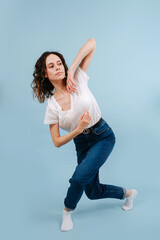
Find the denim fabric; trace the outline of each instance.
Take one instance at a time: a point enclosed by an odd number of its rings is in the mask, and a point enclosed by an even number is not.
[[[99,169],[105,162],[109,156],[116,142],[114,132],[103,118],[102,121],[99,125],[94,128],[91,127],[89,133],[85,134],[82,133],[76,136],[73,140],[75,144],[75,147],[77,155],[77,163],[78,163],[72,176],[69,180],[70,185],[68,189],[67,194],[64,200],[64,206],[69,210],[74,210],[84,191],[88,198],[93,200],[97,199],[108,198],[125,199],[126,193],[126,188],[112,185],[103,184],[99,182]]]

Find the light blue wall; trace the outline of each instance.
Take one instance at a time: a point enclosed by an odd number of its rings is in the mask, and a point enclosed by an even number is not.
[[[127,1],[123,0],[87,1],[55,1],[51,0],[41,1],[35,0],[31,1],[9,0],[1,2],[0,18],[1,32],[1,63],[0,86],[1,132],[1,140],[0,180],[1,184],[0,211],[0,217],[2,229],[0,235],[1,239],[33,240],[50,239],[87,239],[88,235],[92,239],[129,239],[141,238],[148,239],[155,238],[160,232],[158,228],[159,217],[160,179],[159,171],[160,165],[159,149],[160,143],[160,29],[160,1],[152,0]],[[60,51],[64,56],[69,67],[80,48],[89,38],[94,38],[97,44],[95,53],[91,64],[86,73],[90,76],[89,86],[99,105],[103,117],[113,129],[116,137],[116,144],[112,153],[100,171],[101,182],[136,189],[140,192],[135,201],[135,208],[130,212],[124,212],[121,208],[122,202],[114,199],[105,199],[93,202],[83,195],[73,216],[75,226],[73,230],[67,233],[61,233],[60,228],[63,206],[63,200],[69,185],[68,181],[76,167],[76,154],[73,141],[59,148],[53,146],[48,126],[43,124],[46,104],[39,104],[38,100],[32,100],[32,90],[30,86],[33,79],[34,64],[43,52],[49,50]],[[61,130],[61,136],[68,133]]]

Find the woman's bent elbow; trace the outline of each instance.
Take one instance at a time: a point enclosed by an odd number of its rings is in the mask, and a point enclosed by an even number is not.
[[[60,144],[56,143],[54,143],[54,146],[58,148],[60,147]]]
[[[53,141],[54,146],[56,147],[60,147],[60,143],[59,145],[58,141]]]

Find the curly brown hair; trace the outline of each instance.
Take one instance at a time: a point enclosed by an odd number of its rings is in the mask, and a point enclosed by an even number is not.
[[[43,53],[37,61],[35,65],[35,69],[33,73],[34,78],[31,84],[31,88],[33,89],[32,94],[33,94],[33,98],[37,97],[39,102],[44,104],[45,98],[48,98],[53,95],[54,86],[53,85],[48,78],[45,77],[46,65],[46,59],[50,54],[54,54],[58,56],[61,60],[64,66],[65,70],[65,76],[63,80],[64,81],[64,85],[66,85],[67,76],[68,72],[68,67],[62,54],[58,52],[54,51],[47,51]]]

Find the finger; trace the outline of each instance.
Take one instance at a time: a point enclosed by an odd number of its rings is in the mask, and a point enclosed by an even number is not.
[[[70,87],[71,86],[67,85],[68,90],[70,91]]]
[[[67,83],[67,88],[69,92],[70,90],[70,85],[68,81]]]
[[[84,115],[86,117],[87,112],[85,110]]]
[[[72,87],[72,91],[76,92],[77,90],[77,89]]]
[[[82,118],[84,119],[82,120],[86,120],[86,113],[84,113]]]
[[[85,113],[83,113],[82,118],[84,117]]]
[[[89,117],[89,112],[87,110],[87,114]]]
[[[69,85],[69,86],[72,91],[75,91],[78,90],[71,85]]]
[[[70,92],[73,91],[72,87],[69,86],[69,90]]]
[[[81,121],[83,119],[83,115],[82,114]]]
[[[90,115],[88,111],[87,118],[88,116],[88,120],[90,120]]]
[[[86,111],[84,118],[85,117],[86,120],[88,120],[88,115]]]
[[[70,90],[67,84],[67,91],[70,92]]]
[[[71,81],[68,83],[70,87],[76,87],[76,84],[72,81]]]
[[[75,82],[71,80],[71,84],[75,86],[76,88],[76,83]]]

